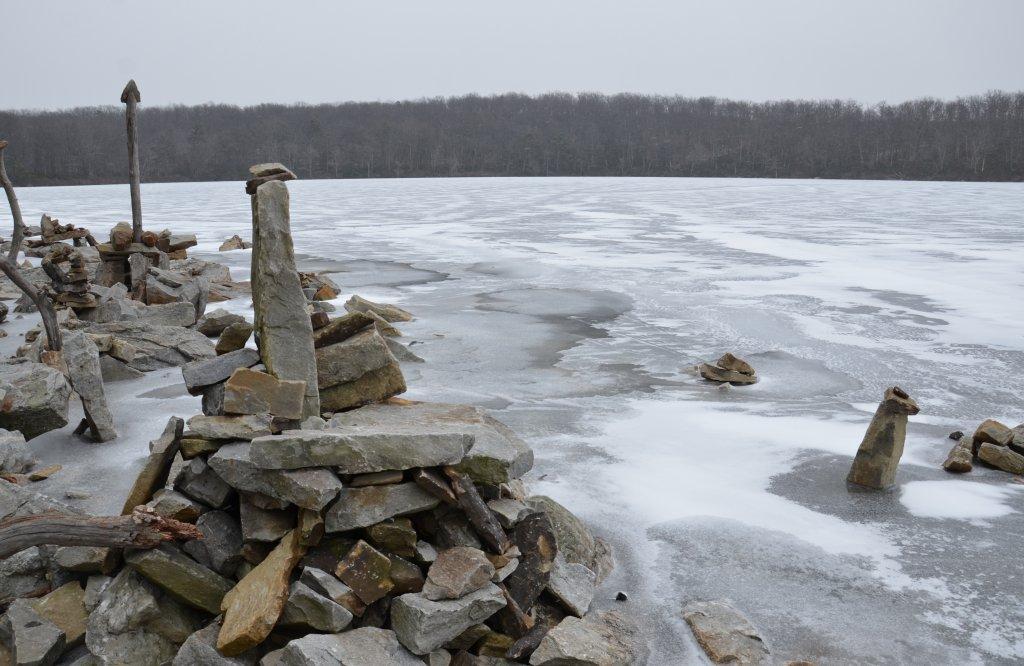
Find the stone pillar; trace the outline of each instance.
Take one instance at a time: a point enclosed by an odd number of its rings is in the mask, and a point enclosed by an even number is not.
[[[282,380],[301,380],[306,382],[303,417],[320,415],[320,406],[312,327],[295,264],[292,239],[290,231],[289,194],[286,184],[279,181],[270,181],[259,185],[253,197],[253,242],[251,278],[255,316],[254,327],[262,360],[269,373]]]
[[[919,409],[916,403],[908,394],[898,387],[890,387],[886,392],[876,411],[857,453],[847,479],[849,483],[875,489],[886,489],[894,484],[898,464],[904,449],[908,416],[917,414]]]

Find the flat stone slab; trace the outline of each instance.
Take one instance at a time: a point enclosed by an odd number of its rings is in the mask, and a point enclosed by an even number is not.
[[[372,425],[339,427],[326,430],[290,430],[276,436],[253,439],[251,455],[253,462],[265,469],[295,469],[307,467],[330,466],[345,474],[353,474],[449,465],[460,462],[473,445],[474,437],[464,432],[450,431],[433,431],[429,423],[417,428],[409,423],[405,428]]]
[[[239,490],[261,493],[309,509],[320,510],[336,497],[342,489],[342,482],[328,469],[278,470],[260,469],[252,460],[253,444],[237,443],[224,446],[207,459],[208,464],[226,483]]]
[[[439,601],[433,601],[420,594],[407,594],[396,598],[392,604],[391,617],[393,628],[400,642],[414,654],[423,655],[439,648],[471,626],[482,622],[506,606],[506,601],[502,592],[496,585],[489,583],[482,588],[459,599]]]
[[[475,483],[495,485],[520,477],[532,468],[534,460],[533,450],[508,427],[477,407],[457,404],[417,402],[402,405],[388,404],[370,405],[359,409],[334,415],[330,423],[331,428],[346,432],[360,431],[398,434],[404,432],[460,433],[473,435],[473,446],[456,468],[470,476]]]
[[[266,373],[255,371],[248,368],[237,368],[225,383],[224,388],[223,410],[227,414],[257,414],[266,413],[288,419],[297,420],[301,418],[305,391],[305,382],[301,381],[280,380]]]
[[[412,482],[400,484],[359,488],[343,488],[339,494],[338,499],[328,510],[325,519],[325,528],[327,532],[341,532],[370,526],[392,517],[422,512],[436,507],[441,502]]]
[[[286,645],[276,663],[280,666],[338,665],[347,666],[423,666],[423,662],[403,647],[392,630],[371,627],[364,627],[337,634],[311,634],[292,641]]]
[[[258,350],[244,348],[232,352],[191,362],[182,367],[182,373],[187,389],[191,395],[199,395],[207,387],[228,380],[237,368],[249,368],[261,362]]]
[[[136,551],[126,555],[125,560],[132,568],[182,602],[211,613],[219,613],[222,599],[234,586],[234,582],[221,576],[190,558],[173,547],[162,547],[153,549]]]
[[[259,415],[237,415],[233,416],[213,415],[197,415],[190,418],[188,422],[188,428],[201,438],[211,440],[251,440],[255,438],[270,435],[271,418],[269,414]]]

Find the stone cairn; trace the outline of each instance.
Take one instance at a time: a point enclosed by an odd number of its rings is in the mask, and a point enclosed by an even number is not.
[[[67,240],[71,240],[74,247],[81,247],[84,241],[91,246],[96,246],[96,241],[87,228],[76,227],[72,224],[62,224],[56,219],[43,213],[39,227],[28,227],[28,236],[24,242],[24,249],[26,256],[42,257],[55,248],[53,246]],[[37,235],[41,238],[33,238]]]
[[[868,428],[856,455],[847,479],[849,483],[873,489],[885,489],[894,485],[898,465],[904,449],[908,416],[916,415],[919,411],[917,404],[907,393],[898,387],[892,387],[887,389]]]
[[[220,337],[216,356],[199,359],[181,368],[188,391],[202,397],[202,412],[186,420],[173,417],[150,451],[124,505],[124,516],[150,515],[194,524],[202,538],[125,552],[97,546],[63,546],[52,553],[53,591],[36,599],[17,599],[0,622],[0,631],[18,663],[67,663],[89,656],[109,664],[398,664],[622,664],[638,662],[643,652],[637,626],[620,611],[590,612],[595,591],[613,567],[608,546],[554,499],[529,495],[521,478],[533,465],[533,451],[508,428],[474,406],[402,401],[405,382],[389,341],[400,333],[393,324],[413,318],[404,310],[353,296],[338,319],[310,311],[293,258],[285,181],[295,177],[281,165],[258,165],[248,186],[253,199],[253,324],[224,311],[209,312],[196,325],[201,334]],[[254,331],[259,351],[244,346]]]
[[[54,245],[41,262],[41,266],[51,280],[51,299],[59,306],[70,307],[77,312],[96,307],[97,299],[91,292],[90,280],[85,261],[81,253],[71,246],[61,243]],[[68,268],[64,269],[66,263]]]
[[[747,362],[727,352],[714,363],[702,363],[697,368],[698,372],[704,379],[722,384],[739,385],[748,385],[756,383],[758,379],[754,368]]]

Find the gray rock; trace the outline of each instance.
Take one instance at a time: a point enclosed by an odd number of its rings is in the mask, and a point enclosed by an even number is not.
[[[182,275],[173,271],[150,267],[149,274],[146,279],[146,295],[147,303],[151,305],[156,304],[179,302],[192,304],[196,318],[202,317],[205,311],[209,296],[210,288],[210,281],[204,277]]]
[[[502,527],[507,530],[510,529],[527,515],[532,512],[532,509],[523,503],[516,500],[505,498],[499,498],[488,502],[488,507],[493,511]]]
[[[459,599],[440,601],[431,601],[421,594],[408,594],[397,597],[392,603],[391,614],[392,626],[400,642],[414,654],[424,655],[439,648],[471,626],[482,622],[507,604],[500,588],[488,582],[484,587]]]
[[[425,360],[411,351],[408,347],[390,338],[385,338],[385,342],[389,350],[396,359],[401,363],[424,363]]]
[[[408,651],[400,644],[394,631],[371,627],[363,627],[338,634],[313,634],[291,641],[282,651],[278,662],[279,666],[423,666],[423,662]]]
[[[372,312],[380,317],[389,323],[410,321],[413,319],[413,315],[393,305],[387,304],[381,304],[369,301],[357,295],[353,295],[344,305],[345,309],[349,312]]]
[[[378,369],[366,373],[354,381],[342,383],[321,390],[320,397],[323,410],[331,413],[353,409],[360,406],[382,401],[405,392],[407,388],[400,366],[396,360]]]
[[[268,414],[290,420],[299,420],[302,414],[305,385],[303,381],[280,380],[270,374],[246,368],[238,368],[224,384],[224,411],[229,414]]]
[[[50,562],[47,552],[38,547],[31,547],[0,561],[0,598],[6,599],[30,595],[34,592],[49,585],[47,578],[47,572]],[[7,486],[17,488],[27,497],[30,493],[12,484],[0,481],[0,492]]]
[[[244,322],[245,318],[240,315],[219,308],[204,314],[197,324],[196,329],[205,335],[212,337],[219,336],[229,325],[237,323]]]
[[[72,331],[63,335],[63,347],[62,354],[65,360],[73,389],[79,395],[92,438],[99,442],[110,441],[118,436],[113,423],[113,417],[108,406],[105,394],[99,356],[95,344],[81,331]]]
[[[159,515],[184,522],[194,523],[202,514],[208,510],[206,506],[187,497],[181,493],[167,488],[162,488],[155,493],[148,505]]]
[[[238,520],[226,512],[217,510],[205,513],[197,518],[196,525],[204,538],[186,542],[183,546],[183,550],[199,562],[222,576],[231,577],[242,558],[240,552],[243,544],[242,531]]]
[[[314,431],[292,430],[273,437],[261,437],[252,442],[251,460],[264,469],[294,469],[306,467],[329,466],[337,468],[340,473],[351,474],[447,465],[460,462],[473,444],[473,436],[463,433],[433,431],[430,424],[423,424],[419,429],[379,427],[375,425],[354,425],[337,429]]]
[[[134,369],[125,363],[111,356],[104,354],[99,357],[100,368],[104,384],[137,379],[143,377],[144,373]]]
[[[898,464],[904,449],[908,416],[917,414],[919,409],[915,401],[898,387],[890,387],[886,392],[874,415],[855,457],[847,478],[848,483],[874,489],[886,489],[894,484]]]
[[[289,589],[289,596],[279,623],[286,626],[307,628],[324,632],[340,632],[350,624],[353,618],[352,613],[334,601],[318,593],[300,581],[295,581]]]
[[[68,546],[57,548],[52,560],[61,568],[79,573],[109,573],[117,559],[111,552],[110,548],[93,546]]]
[[[457,599],[477,590],[490,583],[495,573],[495,567],[480,549],[466,547],[458,547],[445,550],[439,553],[430,568],[422,592],[427,599],[437,601],[447,599]]]
[[[226,483],[200,458],[193,458],[181,468],[173,483],[173,487],[184,495],[210,507],[219,508],[226,506],[232,494],[232,488]]]
[[[425,541],[417,541],[415,548],[415,559],[422,563],[433,563],[436,559],[438,555],[437,551],[433,545]]]
[[[316,349],[315,353],[319,388],[323,389],[340,384],[354,381],[366,374],[396,362],[383,337],[373,328],[368,328],[341,342]]]
[[[238,443],[224,446],[208,459],[208,463],[225,482],[240,490],[259,493],[309,509],[320,510],[336,497],[342,488],[342,484],[329,469],[269,470],[258,468],[252,461],[252,444]]]
[[[186,327],[191,326],[196,323],[196,314],[195,307],[190,303],[167,303],[155,305],[141,306],[136,309],[137,319],[145,323],[161,326]]]
[[[253,325],[246,321],[231,324],[222,332],[216,344],[215,349],[217,354],[222,355],[245,347],[253,331]]]
[[[289,194],[286,184],[273,180],[259,186],[253,199],[253,241],[251,275],[255,319],[254,326],[264,363],[269,373],[281,379],[307,381],[303,416],[320,415],[316,360],[314,355],[312,325],[305,308],[305,300],[295,265],[289,218]]]
[[[534,457],[531,448],[510,429],[478,407],[441,403],[414,403],[399,405],[386,404],[370,405],[354,411],[335,414],[330,426],[348,431],[357,427],[370,431],[395,432],[464,433],[474,437],[472,448],[456,467],[480,484],[497,485],[520,477],[532,468]]]
[[[277,542],[296,526],[296,511],[286,509],[282,510],[264,509],[257,506],[243,497],[239,504],[240,525],[243,539],[247,542]]]
[[[160,326],[137,320],[87,325],[83,330],[89,333],[112,336],[113,343],[109,354],[137,371],[146,372],[169,367],[180,367],[197,360],[213,357],[215,353],[211,341],[193,329],[174,326]]]
[[[20,431],[28,441],[44,433],[67,425],[68,403],[71,392],[71,387],[61,372],[41,363],[22,362],[0,364],[0,401],[5,406],[0,412],[0,427],[10,431]]]
[[[981,444],[978,450],[978,458],[989,465],[1010,473],[1020,475],[1024,475],[1024,456],[1016,452],[1005,446],[1000,446],[986,442]]]
[[[21,473],[26,471],[34,465],[36,461],[32,456],[26,444],[24,436],[18,431],[11,432],[0,428],[0,472],[13,473]]]
[[[406,515],[431,509],[439,505],[439,500],[424,491],[413,483],[358,488],[344,488],[340,491],[338,500],[328,510],[325,517],[325,527],[328,532],[345,531],[370,526],[392,517]]]
[[[65,648],[65,633],[52,622],[36,612],[28,599],[16,599],[8,608],[6,613],[0,619],[0,637],[13,648],[14,666],[48,666],[55,663]]]
[[[269,414],[257,415],[197,415],[190,418],[187,423],[189,429],[199,437],[211,440],[242,440],[247,441],[255,438],[271,435],[271,418]]]
[[[218,618],[203,628],[193,633],[182,645],[173,661],[171,666],[252,666],[256,664],[258,659],[258,651],[254,649],[233,657],[226,657],[220,654],[216,648],[217,639],[221,626],[221,622]]]
[[[114,579],[106,575],[94,575],[87,578],[85,589],[84,604],[87,611],[90,612],[95,609],[101,600],[102,594]]]
[[[323,595],[346,608],[351,612],[355,608],[361,615],[364,605],[352,589],[332,575],[322,570],[307,566],[303,570],[300,576],[300,581],[319,594]]]
[[[586,618],[566,617],[544,637],[528,662],[533,666],[559,666],[565,664],[577,666],[624,666],[638,663],[644,652],[639,630],[633,621],[615,611],[591,614]]]
[[[588,611],[593,599],[596,587],[596,574],[582,564],[567,562],[561,554],[557,554],[554,563],[548,582],[547,589],[569,612],[578,617],[583,617]]]
[[[556,537],[558,553],[562,555],[567,562],[581,564],[597,574],[597,583],[600,584],[614,568],[614,563],[607,545],[600,538],[595,538],[582,521],[563,506],[550,497],[537,495],[528,498],[527,503],[532,509],[546,513],[549,518]]]
[[[224,406],[225,386],[223,382],[205,388],[202,393],[202,414],[209,416],[217,416],[224,415]]]
[[[693,632],[695,637],[713,663],[753,664],[767,663],[769,659],[769,651],[755,629],[743,615],[723,602],[712,601],[692,603],[684,609],[683,616]]]
[[[154,549],[134,551],[125,555],[125,562],[149,580],[165,590],[175,598],[194,607],[213,614],[219,613],[222,598],[234,586],[234,582],[219,575],[184,554],[174,546],[162,546]]]
[[[244,348],[217,356],[211,355],[198,361],[187,364],[182,369],[183,378],[190,394],[199,395],[207,387],[226,381],[237,368],[249,368],[260,363],[260,355],[258,351],[252,349]]]
[[[101,662],[112,666],[131,666],[135,664],[159,664],[170,663],[177,651],[177,644],[154,630],[152,625],[167,606],[161,603],[157,589],[129,567],[125,567],[103,590],[96,605],[89,615],[86,631],[86,644],[90,652],[100,658]]]

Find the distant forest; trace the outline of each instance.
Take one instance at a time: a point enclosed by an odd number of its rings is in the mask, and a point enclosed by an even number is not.
[[[784,101],[755,103],[709,98],[584,94],[470,96],[402,102],[362,102],[316,105],[205,106],[140,107],[141,177],[148,182],[244,179],[248,165],[265,161],[283,162],[303,178],[353,178],[470,176],[679,176],[1024,181],[1024,93],[992,93],[949,101],[932,99],[868,106],[848,101]],[[8,138],[7,169],[17,186],[127,182],[127,167],[123,107],[111,106],[48,112],[0,111],[0,138]]]

